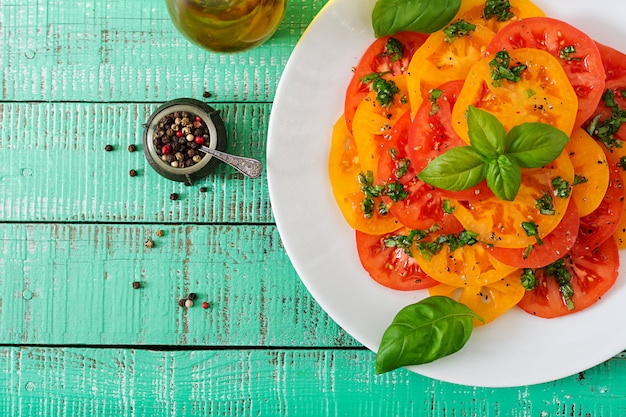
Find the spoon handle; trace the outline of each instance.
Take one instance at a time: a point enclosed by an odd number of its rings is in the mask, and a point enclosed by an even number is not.
[[[228,154],[205,146],[200,146],[198,150],[209,154],[233,167],[245,175],[251,178],[256,178],[261,175],[263,167],[261,162],[256,159]]]

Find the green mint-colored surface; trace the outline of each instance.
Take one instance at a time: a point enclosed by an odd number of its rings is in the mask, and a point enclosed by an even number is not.
[[[626,411],[626,367],[623,354],[582,373],[558,381],[527,387],[493,389],[459,386],[430,379],[401,369],[377,377],[374,371],[374,356],[330,319],[303,286],[288,259],[272,217],[266,179],[249,180],[223,164],[211,176],[190,187],[161,178],[147,165],[141,144],[143,124],[160,103],[183,96],[204,100],[222,112],[229,134],[228,151],[265,160],[268,121],[279,77],[298,39],[327,0],[291,0],[284,21],[271,41],[254,50],[234,55],[212,54],[188,43],[173,27],[161,0],[103,0],[81,1],[49,0],[0,0],[0,179],[0,416],[360,416],[604,416],[623,416]],[[199,295],[192,308],[180,308],[177,301],[193,291]],[[179,200],[169,200],[170,193],[179,193]],[[130,143],[139,148],[129,153]]]

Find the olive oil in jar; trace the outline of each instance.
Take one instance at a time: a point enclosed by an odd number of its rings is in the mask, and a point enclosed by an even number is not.
[[[209,50],[217,52],[234,52],[241,51],[258,46],[266,40],[274,33],[284,16],[287,0],[166,0],[169,14],[176,28],[191,41]]]

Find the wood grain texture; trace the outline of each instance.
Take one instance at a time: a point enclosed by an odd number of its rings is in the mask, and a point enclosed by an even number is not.
[[[242,53],[229,55],[209,53],[191,44],[176,31],[168,16],[163,0],[133,0],[81,1],[49,0],[45,2],[33,0],[24,1],[4,0],[0,6],[0,99],[23,102],[34,101],[81,101],[128,102],[165,101],[179,97],[201,97],[205,91],[211,92],[213,101],[226,102],[271,102],[280,76],[290,53],[299,37],[326,0],[294,0],[289,3],[285,18],[273,37],[259,48]]]
[[[26,224],[0,224],[0,301],[0,344],[74,344],[212,346],[358,346],[317,305],[298,278],[285,253],[275,226],[205,225],[162,226],[158,225]],[[182,308],[176,303],[192,291],[199,296],[193,308]],[[204,300],[211,304],[211,309],[203,309],[200,305]],[[131,288],[134,281],[141,282],[141,289]],[[147,239],[153,242],[152,249],[145,246]],[[156,235],[157,230],[164,232],[162,238]]]
[[[0,167],[0,221],[158,222],[267,223],[273,221],[265,177],[250,179],[222,163],[206,178],[198,181],[191,187],[163,178],[150,167],[143,153],[143,125],[159,105],[154,104],[56,103],[0,103],[0,152],[6,160]],[[271,104],[213,104],[221,113],[228,131],[227,151],[265,161],[266,134]],[[181,198],[174,202],[170,201],[170,193],[178,193]],[[130,144],[138,145],[136,153],[127,151]],[[103,151],[107,143],[115,149],[110,152]],[[131,168],[138,172],[137,178],[129,175]],[[207,193],[200,193],[200,187],[207,187]]]
[[[626,361],[620,356],[580,374],[551,383],[519,388],[493,389],[458,386],[430,379],[402,370],[376,376],[373,371],[373,354],[365,350],[317,350],[187,351],[165,352],[137,350],[69,348],[5,348],[0,351],[0,366],[10,372],[0,373],[0,414],[65,417],[82,415],[113,416],[294,416],[342,416],[497,417],[622,417],[626,410]]]

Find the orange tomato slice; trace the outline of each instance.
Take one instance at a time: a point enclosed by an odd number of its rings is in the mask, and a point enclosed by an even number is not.
[[[496,282],[517,269],[516,267],[509,266],[495,259],[482,244],[475,244],[471,246],[464,246],[451,252],[448,246],[444,245],[441,251],[429,257],[424,256],[415,245],[411,250],[418,264],[423,271],[438,282],[456,287],[480,287]]]
[[[383,106],[376,100],[376,92],[370,92],[358,107],[353,118],[352,129],[358,152],[359,160],[363,171],[371,171],[376,176],[380,152],[385,140],[385,136],[390,134],[393,127],[399,118],[409,110],[406,80],[404,74],[390,78],[395,84],[399,91],[395,96],[393,103],[389,107]]]
[[[365,196],[358,178],[362,170],[355,141],[348,129],[342,116],[336,123],[333,130],[328,169],[333,194],[342,214],[349,225],[356,230],[373,235],[384,234],[396,230],[402,226],[395,217],[389,214],[383,216],[375,209],[371,218],[366,216],[361,205]],[[374,198],[376,208],[381,202],[381,197]]]
[[[545,16],[545,12],[529,0],[510,0],[511,10],[512,16],[508,19],[503,21],[499,21],[494,17],[485,20],[484,12],[485,4],[485,0],[463,0],[459,10],[453,21],[460,20],[465,20],[471,23],[483,25],[496,32],[503,27],[512,21],[532,17]]]
[[[574,178],[574,170],[567,154],[563,153],[555,161],[541,168],[533,169],[522,169],[522,183],[516,198],[512,201],[504,201],[495,196],[481,201],[452,203],[454,210],[453,215],[458,219],[465,229],[479,234],[478,240],[483,243],[491,244],[497,247],[514,248],[524,248],[538,242],[535,236],[529,236],[522,225],[526,222],[533,222],[537,227],[540,239],[555,229],[565,214],[570,198],[553,197],[554,215],[541,214],[537,206],[537,200],[546,194],[553,195],[552,179],[559,177],[566,181],[571,185]]]
[[[578,209],[579,217],[583,217],[594,211],[601,203],[607,190],[609,183],[609,169],[606,156],[601,146],[581,128],[576,128],[570,138],[570,142],[566,145],[566,151],[569,156],[573,166],[576,176],[583,181],[576,184],[572,189],[572,198]]]
[[[444,284],[441,284],[428,289],[430,296],[439,295],[447,296],[467,306],[475,313],[485,321],[474,320],[477,327],[493,321],[507,311],[516,306],[523,297],[526,291],[521,284],[520,277],[520,270],[516,270],[501,279],[483,286],[466,286],[462,288]]]
[[[412,113],[415,114],[419,108],[423,100],[429,96],[432,90],[442,84],[444,80],[448,81],[465,79],[469,70],[479,59],[489,43],[495,36],[494,32],[478,24],[475,30],[469,35],[456,38],[453,42],[447,42],[443,30],[431,34],[424,44],[416,51],[409,65],[407,73],[407,83]]]
[[[504,126],[507,131],[517,125],[527,122],[539,122],[552,125],[570,136],[577,116],[578,100],[574,90],[564,70],[556,58],[547,52],[530,48],[521,48],[509,52],[511,65],[522,64],[528,66],[521,74],[521,80],[517,82],[505,80],[493,81],[490,63],[494,57],[490,56],[483,58],[471,68],[453,110],[452,117],[453,127],[461,138],[469,144],[467,121],[465,116],[468,106],[472,105],[493,114]]]

